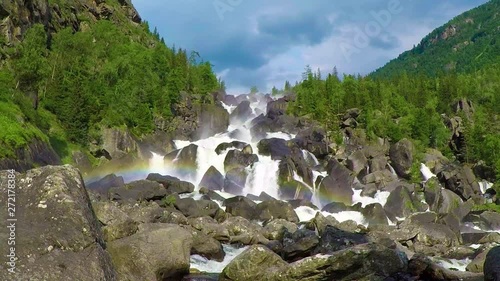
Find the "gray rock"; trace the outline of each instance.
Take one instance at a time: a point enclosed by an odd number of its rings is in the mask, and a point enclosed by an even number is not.
[[[484,280],[487,281],[496,281],[500,280],[500,247],[498,246],[489,251],[486,257],[486,259],[484,265]]]
[[[108,249],[118,273],[119,280],[173,280],[189,273],[190,261],[190,251],[193,243],[193,239],[190,232],[177,225],[161,224],[141,225],[139,232],[131,236],[108,243]]]
[[[16,263],[18,280],[117,280],[115,270],[107,251],[99,222],[94,213],[79,171],[71,166],[47,166],[31,170],[24,174],[13,174],[6,171],[0,171],[0,192],[6,196],[0,196],[0,205],[7,206],[7,197],[9,186],[9,180],[15,175],[16,210],[15,214],[16,250],[18,259]],[[10,252],[7,243],[11,230],[3,226],[0,230],[0,240],[6,241],[0,245],[0,250],[6,255]],[[13,280],[5,266],[0,273],[0,280]],[[0,216],[3,221],[7,222],[7,208]]]
[[[410,178],[410,170],[412,166],[415,150],[413,143],[407,139],[403,139],[398,142],[392,145],[389,152],[390,159],[397,174],[402,177],[408,179]]]
[[[300,221],[295,211],[289,203],[277,200],[272,200],[270,201],[266,201],[259,203],[256,207],[258,220],[265,221],[270,221],[274,219],[284,219],[288,221],[296,223]]]
[[[203,187],[204,187],[210,190],[222,190],[224,186],[224,176],[213,166],[211,166],[206,172],[203,177],[199,185],[201,189]]]

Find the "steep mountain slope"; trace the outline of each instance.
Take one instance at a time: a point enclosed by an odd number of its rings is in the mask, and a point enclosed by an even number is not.
[[[99,158],[103,155],[102,148],[106,139],[113,139],[116,145],[121,145],[131,138],[139,139],[159,131],[172,131],[177,103],[181,101],[181,92],[199,96],[201,103],[210,101],[208,93],[218,89],[220,85],[209,64],[193,54],[189,56],[185,50],[168,48],[157,32],[151,32],[147,23],[143,21],[129,0],[17,0],[11,1],[1,0],[0,8],[0,168],[14,167],[21,170],[28,166],[60,163],[58,156],[66,163],[72,163],[72,151],[85,151]],[[32,155],[47,155],[44,159],[34,159]]]
[[[458,16],[446,24],[436,29],[427,36],[413,49],[403,53],[397,58],[391,61],[383,67],[369,75],[375,78],[388,77],[406,72],[408,74],[421,74],[434,76],[442,73],[455,71],[459,73],[468,73],[490,65],[500,60],[500,0],[493,0]]]

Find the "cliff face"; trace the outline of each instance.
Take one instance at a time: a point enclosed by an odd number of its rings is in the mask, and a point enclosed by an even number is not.
[[[57,31],[63,28],[70,27],[75,31],[83,30],[86,24],[102,19],[107,19],[119,23],[125,21],[129,21],[136,24],[141,22],[141,18],[138,13],[129,0],[32,0],[1,0],[0,7],[0,45],[5,44],[9,45],[18,43],[22,40],[23,36],[28,29],[35,24],[43,24],[46,28],[49,34]]]
[[[33,168],[36,166],[54,165],[58,165],[62,164],[62,163],[59,157],[52,147],[49,144],[39,140],[33,140],[30,144],[25,147],[16,150],[16,157],[12,159],[8,158],[0,159],[0,170],[13,169],[17,171],[22,172]]]

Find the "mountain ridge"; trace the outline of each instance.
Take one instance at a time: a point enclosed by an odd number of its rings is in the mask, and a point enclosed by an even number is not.
[[[489,66],[500,57],[500,1],[492,0],[482,5],[458,15],[445,24],[437,28],[423,38],[419,44],[410,50],[404,52],[380,68],[368,75],[373,78],[386,78],[407,72],[407,74],[418,75],[436,76],[441,74],[453,72],[460,73],[469,73],[481,68]]]

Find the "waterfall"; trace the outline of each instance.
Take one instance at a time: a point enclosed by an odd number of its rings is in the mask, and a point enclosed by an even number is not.
[[[435,177],[437,176],[431,172],[430,168],[429,168],[423,163],[421,163],[421,167],[420,169],[421,173],[424,178],[424,181],[427,182],[430,178]]]
[[[150,152],[152,153],[152,157],[149,160],[149,171],[152,173],[158,173],[160,174],[165,173],[165,169],[164,156],[156,153],[154,152]]]

